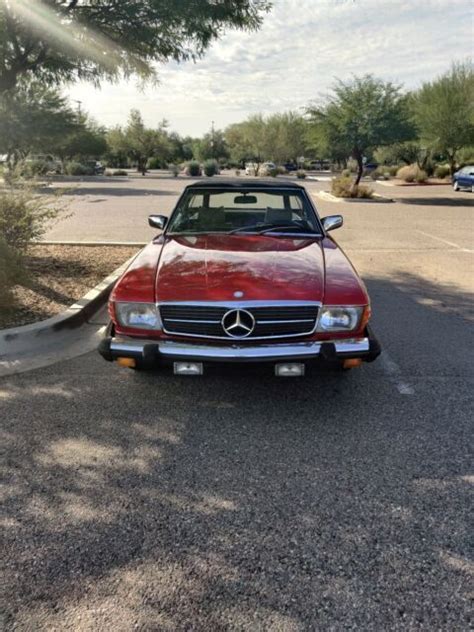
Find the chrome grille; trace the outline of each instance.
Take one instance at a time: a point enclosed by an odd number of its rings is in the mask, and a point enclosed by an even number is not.
[[[306,303],[290,302],[279,304],[262,304],[262,302],[235,303],[215,304],[162,303],[159,307],[165,333],[187,336],[242,341],[259,339],[282,338],[308,335],[314,331],[319,309],[319,303]],[[234,338],[228,335],[224,329],[222,323],[224,317],[229,311],[237,309],[244,310],[252,315],[255,321],[254,329],[248,336]]]

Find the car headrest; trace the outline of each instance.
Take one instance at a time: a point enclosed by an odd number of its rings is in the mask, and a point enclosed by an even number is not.
[[[284,222],[282,223],[288,222],[288,223],[292,221],[292,213],[291,209],[273,208],[267,207],[265,218],[265,223]]]

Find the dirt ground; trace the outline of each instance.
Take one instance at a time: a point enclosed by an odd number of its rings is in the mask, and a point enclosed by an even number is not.
[[[28,286],[17,286],[14,290],[15,302],[12,309],[0,311],[0,329],[26,324],[45,319],[64,310],[84,295],[104,278],[138,251],[138,247],[46,245],[34,245],[29,248],[25,261],[29,278]]]

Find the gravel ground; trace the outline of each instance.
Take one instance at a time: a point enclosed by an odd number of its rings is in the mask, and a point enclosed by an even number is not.
[[[26,258],[26,266],[31,280],[29,287],[17,286],[14,291],[16,303],[13,310],[6,313],[0,312],[0,328],[4,328],[27,324],[50,317],[62,311],[79,299],[115,269],[137,252],[135,247],[117,247],[45,245],[34,245],[29,248]]]

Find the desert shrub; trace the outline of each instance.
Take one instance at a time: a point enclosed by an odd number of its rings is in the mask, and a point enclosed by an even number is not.
[[[377,180],[386,180],[390,179],[391,175],[390,171],[388,167],[382,165],[378,167],[370,172],[369,171],[369,176],[372,180],[376,181]]]
[[[27,279],[27,274],[22,264],[21,257],[16,251],[7,244],[5,240],[0,237],[0,310],[7,310],[13,306],[13,297],[11,293],[13,286],[19,283],[25,283]]]
[[[450,169],[449,165],[437,165],[434,170],[434,176],[441,179],[445,178],[450,175]]]
[[[77,162],[73,161],[66,163],[65,170],[66,174],[74,176],[79,176],[94,175],[94,170],[87,166]]]
[[[200,163],[196,161],[191,161],[187,164],[186,171],[187,175],[195,177],[200,176],[202,175]]]
[[[304,170],[300,169],[298,171],[297,169],[296,175],[298,179],[305,179],[306,177],[306,172]]]
[[[235,176],[240,176],[240,169],[236,169],[235,172]]]
[[[422,182],[426,181],[427,177],[427,173],[423,170],[416,164],[411,164],[413,165],[408,165],[401,168],[397,171],[396,177],[408,183],[415,182]]]
[[[35,240],[42,236],[51,223],[64,211],[64,206],[60,201],[59,195],[46,196],[37,194],[32,187],[18,185],[14,188],[0,190],[0,237],[9,247],[18,252],[24,251],[31,240]]]
[[[274,168],[267,168],[266,171],[267,175],[271,177],[276,177],[279,175],[279,171],[277,167],[272,167]]]
[[[353,187],[353,180],[351,177],[343,176],[338,176],[340,177],[333,178],[331,182],[331,193],[337,197],[346,198],[358,198],[371,199],[373,196],[373,190],[366,186],[360,184],[356,187]]]
[[[284,166],[277,166],[277,171],[278,175],[286,175],[284,174],[288,173]]]
[[[352,172],[348,169],[343,169],[341,173],[341,176],[344,177],[350,177],[351,173]]]
[[[206,160],[204,164],[204,172],[207,177],[211,177],[218,174],[218,166],[216,161],[214,160]]]
[[[24,172],[26,176],[31,176],[46,175],[50,170],[50,165],[47,161],[41,160],[34,160],[24,164]]]
[[[121,169],[117,169],[113,171],[112,171],[111,175],[114,176],[128,176],[128,172],[125,170]]]
[[[173,177],[177,177],[179,174],[179,167],[175,164],[170,164],[169,163],[168,168]]]

